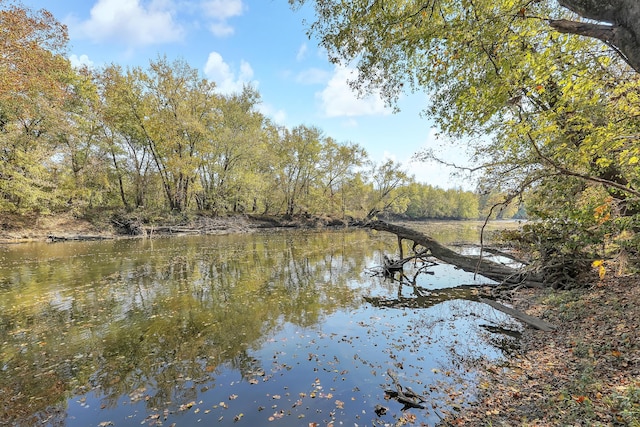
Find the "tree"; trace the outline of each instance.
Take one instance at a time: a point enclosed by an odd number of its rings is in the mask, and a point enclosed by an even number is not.
[[[65,103],[69,96],[68,80],[73,73],[64,55],[67,39],[66,27],[55,20],[49,12],[42,10],[35,12],[0,0],[0,32],[2,39],[0,52],[0,210],[36,210],[46,211],[58,204],[55,181],[51,173],[51,158],[55,151],[55,129],[65,121]]]
[[[203,160],[199,168],[199,174],[202,191],[196,195],[200,209],[217,211],[238,210],[241,206],[246,206],[252,197],[255,181],[256,169],[254,160],[259,158],[264,149],[263,145],[264,139],[263,129],[264,117],[256,108],[260,101],[260,95],[254,88],[245,87],[242,92],[224,97],[220,103],[220,120],[214,122],[210,143],[200,154]]]
[[[145,206],[151,207],[156,198],[155,189],[150,188],[153,176],[157,171],[154,166],[151,151],[144,129],[140,124],[140,115],[145,112],[144,97],[145,90],[143,82],[141,69],[135,69],[124,71],[118,65],[111,65],[104,68],[97,77],[100,94],[102,102],[101,109],[101,116],[104,123],[103,130],[103,138],[109,160],[114,172],[114,178],[117,182],[119,195],[123,205],[128,210]],[[155,193],[148,197],[148,193]]]
[[[633,0],[610,0],[606,2],[591,0],[557,0],[560,5],[574,12],[583,19],[578,21],[566,19],[550,19],[549,24],[555,29],[561,32],[596,38],[604,42],[616,50],[625,61],[638,72],[640,72],[640,4]]]
[[[318,128],[301,125],[289,130],[282,127],[279,143],[274,149],[280,162],[275,171],[278,187],[284,196],[285,208],[285,214],[290,216],[299,211],[308,212],[309,205],[305,203],[310,201],[311,190],[321,172],[318,167],[322,145],[322,131]]]
[[[58,161],[55,165],[57,170],[56,181],[58,188],[68,207],[78,213],[84,210],[100,206],[110,205],[113,201],[111,183],[112,179],[104,133],[104,122],[101,115],[99,95],[92,71],[86,68],[74,70],[69,79],[69,95],[65,104],[65,119],[51,130],[55,133],[57,157]]]
[[[340,144],[331,138],[326,138],[323,143],[322,151],[319,168],[322,172],[320,179],[323,188],[322,190],[324,202],[323,210],[329,214],[340,213],[343,217],[346,216],[347,206],[345,202],[345,192],[348,192],[348,188],[356,173],[356,168],[362,166],[367,155],[365,150],[357,144]]]
[[[108,118],[118,133],[123,136],[134,161],[138,176],[147,169],[146,156],[150,156],[160,178],[167,205],[171,210],[185,211],[193,192],[198,170],[202,164],[202,155],[211,149],[213,131],[220,116],[219,107],[220,100],[214,93],[215,84],[200,78],[197,71],[180,59],[170,63],[164,57],[151,62],[148,71],[138,68],[131,69],[123,76],[117,66],[106,69],[104,84]]]
[[[373,189],[369,196],[367,219],[371,219],[380,213],[399,213],[405,211],[409,201],[408,196],[407,186],[410,182],[410,179],[406,172],[401,169],[401,165],[390,159],[381,164],[372,164],[371,177],[373,184]]]
[[[432,102],[427,111],[444,133],[453,138],[468,138],[473,141],[476,169],[485,173],[479,187],[483,193],[496,192],[506,194],[506,202],[526,194],[537,199],[540,213],[548,206],[555,206],[554,217],[563,221],[578,221],[594,214],[593,209],[608,202],[616,227],[615,236],[637,228],[640,194],[640,172],[637,166],[640,155],[640,139],[637,101],[640,90],[639,75],[620,58],[634,66],[634,44],[623,45],[638,22],[636,2],[614,0],[601,7],[600,2],[581,0],[560,2],[588,19],[596,18],[613,23],[602,37],[579,37],[575,35],[595,35],[593,21],[571,27],[565,23],[580,17],[551,1],[432,0],[428,2],[391,0],[375,2],[364,0],[314,2],[317,19],[310,28],[334,62],[356,62],[359,78],[351,84],[361,91],[379,89],[392,105],[405,89],[428,91]],[[583,258],[603,256],[594,245],[583,245]],[[582,228],[585,240],[591,240],[585,221]]]

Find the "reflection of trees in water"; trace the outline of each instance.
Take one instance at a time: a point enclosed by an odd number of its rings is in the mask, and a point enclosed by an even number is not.
[[[431,274],[429,265],[421,264],[403,270],[391,275],[383,274],[382,270],[373,270],[373,275],[386,284],[388,292],[382,295],[365,296],[365,300],[375,307],[398,310],[403,313],[408,313],[408,309],[413,313],[409,327],[413,335],[412,345],[418,348],[416,340],[427,340],[429,344],[429,352],[439,368],[437,384],[431,391],[431,397],[437,401],[458,405],[470,401],[475,393],[474,378],[478,368],[482,366],[484,361],[500,358],[517,348],[518,331],[521,327],[510,317],[479,301],[479,294],[485,286],[475,285],[464,285],[453,288],[433,289],[419,285],[422,274]]]
[[[115,245],[114,259],[102,252],[91,262],[91,251],[81,255],[83,262],[78,265],[77,252],[73,258],[57,257],[54,267],[25,272],[20,277],[29,277],[27,284],[14,279],[12,292],[0,304],[0,340],[8,344],[2,348],[3,369],[10,374],[0,377],[1,407],[4,419],[15,421],[50,417],[64,419],[66,399],[73,390],[83,393],[92,389],[106,407],[117,407],[119,397],[147,387],[148,407],[162,408],[168,402],[184,401],[197,393],[197,384],[213,384],[218,366],[226,364],[248,376],[262,369],[259,361],[248,356],[251,349],[259,348],[268,336],[274,334],[288,322],[304,327],[315,324],[323,315],[362,304],[352,283],[359,281],[366,262],[380,243],[372,243],[365,232],[352,233],[311,233],[300,235],[279,234],[222,238],[170,239],[150,243],[138,242],[149,250],[140,252],[135,244]],[[26,294],[36,293],[35,284],[42,282],[40,301],[22,304],[20,290],[33,289]],[[54,291],[69,301],[62,304],[47,299]],[[53,270],[68,270],[64,276],[50,276]],[[79,285],[84,274],[87,281]]]

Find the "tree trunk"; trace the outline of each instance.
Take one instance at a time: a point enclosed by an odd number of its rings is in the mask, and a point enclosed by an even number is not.
[[[596,38],[604,42],[615,49],[618,53],[635,71],[640,73],[640,2],[636,0],[558,0],[559,4],[586,19],[598,22],[580,22],[565,20],[550,20],[550,25],[556,30],[561,32]]]
[[[467,272],[477,273],[485,277],[503,284],[522,284],[528,286],[540,287],[544,286],[542,278],[536,274],[528,273],[500,264],[491,261],[478,256],[468,256],[462,255],[442,245],[429,236],[403,226],[392,224],[382,221],[373,221],[365,225],[371,229],[393,233],[400,239],[411,240],[416,244],[420,245],[429,250],[430,255],[442,261],[456,266]]]

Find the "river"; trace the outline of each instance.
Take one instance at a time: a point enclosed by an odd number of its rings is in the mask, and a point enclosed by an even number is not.
[[[27,426],[192,426],[196,425],[273,426],[435,425],[448,411],[455,411],[469,402],[475,389],[473,365],[482,358],[497,359],[512,342],[510,337],[490,332],[492,326],[516,330],[520,327],[500,312],[473,300],[473,291],[460,285],[491,284],[489,280],[439,264],[406,264],[404,285],[376,273],[384,255],[398,252],[394,235],[360,230],[286,231],[216,236],[188,236],[168,238],[90,242],[36,243],[0,246],[0,424]],[[478,241],[479,222],[436,222],[415,225],[444,243]],[[385,395],[385,390],[395,390],[398,383],[425,397],[424,408],[407,408]]]

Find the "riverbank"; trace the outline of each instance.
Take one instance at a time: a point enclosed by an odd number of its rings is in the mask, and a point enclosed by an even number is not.
[[[487,426],[640,426],[640,341],[637,334],[640,329],[640,279],[639,275],[620,277],[610,276],[591,288],[569,291],[554,291],[547,289],[528,289],[517,292],[512,303],[516,308],[558,325],[558,331],[548,332],[526,329],[522,338],[520,351],[501,364],[483,363],[478,384],[478,402],[458,413],[452,414],[444,425]]]
[[[333,226],[345,226],[348,222],[338,219],[309,216],[298,216],[291,218],[261,215],[239,215],[220,217],[196,216],[188,218],[180,216],[168,216],[156,218],[152,221],[132,215],[113,216],[107,219],[97,219],[91,220],[75,217],[69,214],[51,216],[7,216],[0,224],[0,244],[21,243],[35,241],[96,240],[138,237],[156,237],[183,234],[219,234],[244,233],[262,229],[277,228],[315,228]]]

